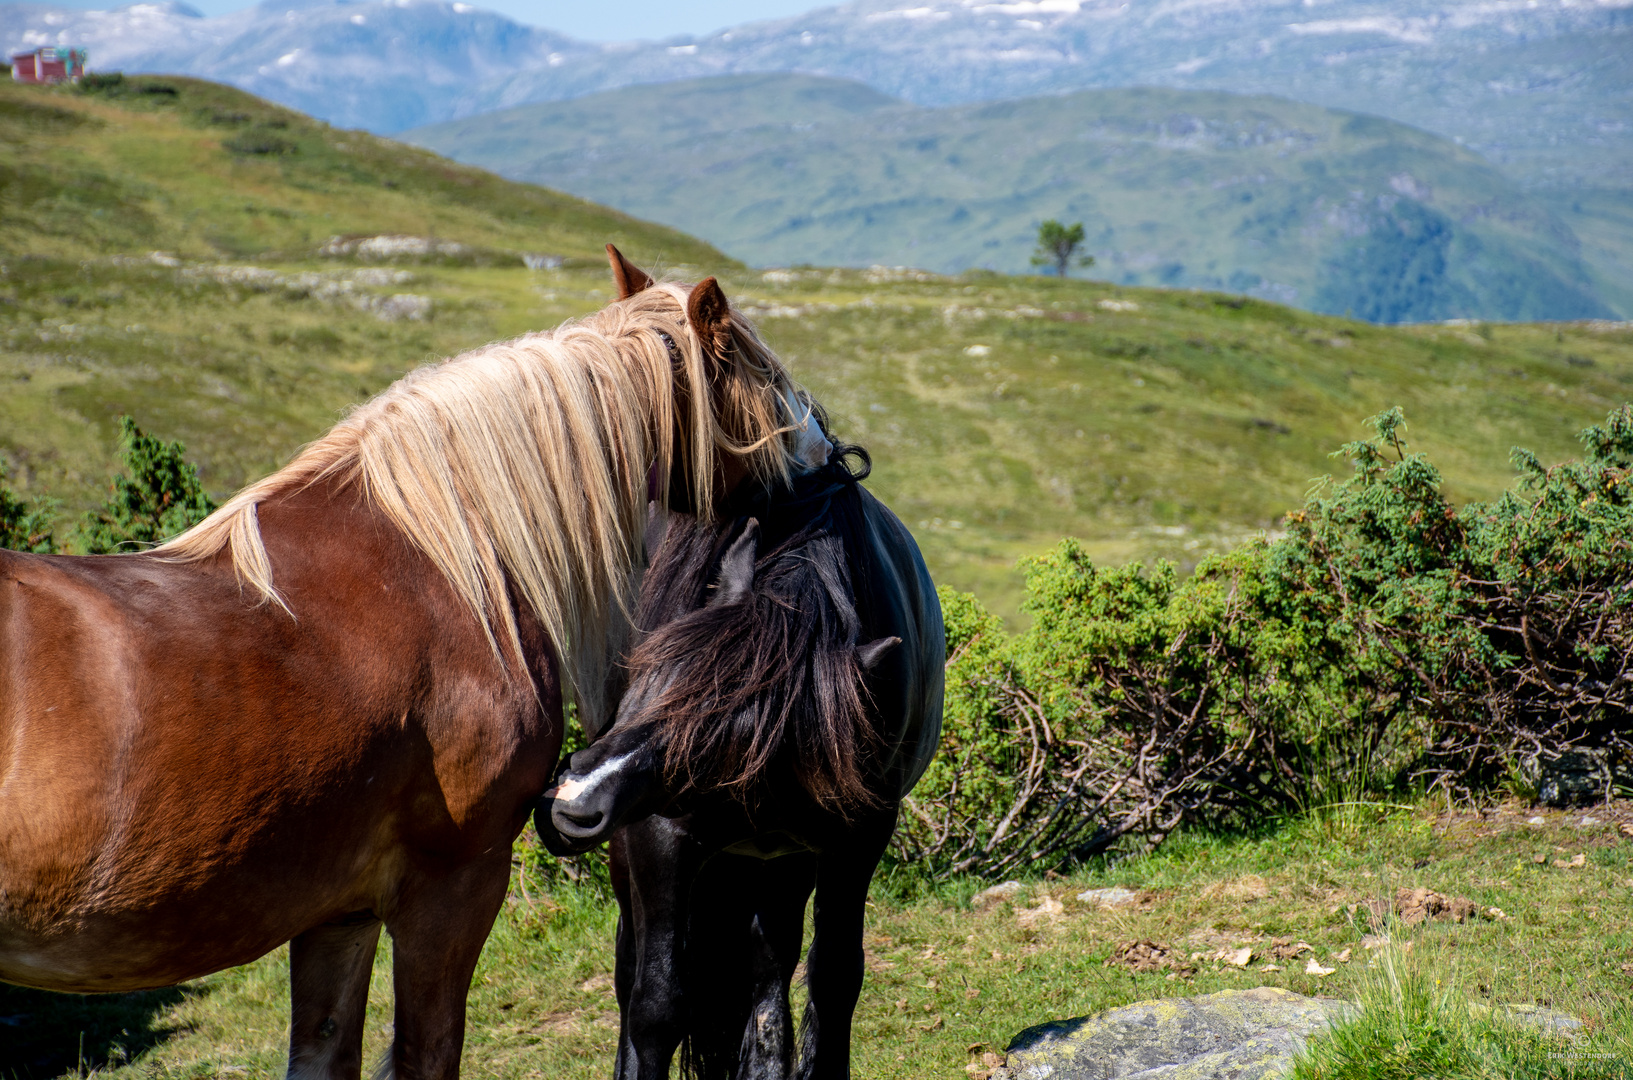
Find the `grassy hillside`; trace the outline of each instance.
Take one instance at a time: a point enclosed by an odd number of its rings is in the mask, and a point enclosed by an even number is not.
[[[714,249],[685,235],[561,193],[515,183],[364,132],[340,130],[228,87],[193,79],[141,77],[93,91],[0,84],[0,254],[71,258],[161,248],[187,258],[310,257],[333,235],[403,234],[462,242],[474,258],[509,256],[521,251],[596,258],[607,240],[650,249],[673,261],[724,261]]]
[[[870,446],[878,463],[871,486],[900,511],[922,541],[938,579],[973,590],[1010,615],[1019,607],[1014,560],[1073,533],[1105,561],[1163,555],[1189,562],[1279,521],[1368,415],[1399,403],[1458,498],[1488,497],[1508,485],[1507,450],[1520,443],[1553,460],[1574,453],[1574,433],[1633,395],[1633,329],[1621,324],[1381,327],[1228,296],[977,273],[960,277],[878,271],[743,271],[686,238],[562,196],[508,184],[417,151],[287,118],[300,152],[240,162],[186,112],[191,97],[265,108],[233,92],[185,82],[176,101],[0,88],[10,130],[39,165],[28,213],[61,227],[55,238],[14,225],[8,186],[0,276],[0,447],[19,489],[62,497],[65,521],[102,498],[121,412],[161,436],[185,440],[210,489],[222,494],[272,469],[358,402],[417,364],[596,309],[612,298],[604,266],[588,259],[605,235],[641,263],[693,278],[715,271],[797,373],[832,409],[842,434]],[[416,215],[436,218],[436,236],[489,254],[373,262],[311,254],[327,236],[401,228]],[[258,215],[270,231],[239,233],[262,245],[256,259],[226,253],[209,239],[235,220],[253,192],[254,205],[287,207],[290,216]],[[83,201],[100,191],[128,193],[129,204],[148,209],[141,246],[118,232],[126,218],[84,214]],[[315,165],[345,159],[329,140],[367,147],[372,181]],[[529,272],[503,248],[565,252],[562,269]],[[485,195],[467,202],[446,194],[449,176]],[[69,181],[95,167],[103,186]]]
[[[1597,285],[1573,231],[1553,212],[1483,159],[1446,139],[1390,121],[1267,97],[1159,89],[1101,90],[953,108],[917,108],[853,83],[799,75],[752,75],[627,88],[568,101],[530,105],[409,132],[410,140],[512,177],[571,190],[695,233],[753,264],[912,265],[953,273],[973,266],[1026,272],[1040,219],[1084,220],[1098,266],[1088,274],[1121,283],[1226,289],[1382,323],[1470,317],[1516,319],[1602,317],[1614,310],[1605,297],[1633,284],[1607,270],[1608,291]]]

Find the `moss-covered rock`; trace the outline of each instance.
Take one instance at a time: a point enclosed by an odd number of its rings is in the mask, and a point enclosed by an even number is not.
[[[1008,1046],[1006,1065],[994,1072],[992,1080],[1103,1080],[1110,1078],[1144,1080],[1258,1080],[1283,1074],[1306,1038],[1352,1012],[1356,1006],[1336,999],[1307,998],[1276,987],[1261,987],[1240,991],[1230,990],[1199,997],[1140,1002],[1092,1016],[1042,1024],[1022,1031]]]

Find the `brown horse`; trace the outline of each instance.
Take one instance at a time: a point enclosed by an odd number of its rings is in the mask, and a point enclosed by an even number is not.
[[[395,1033],[387,1067],[403,1078],[458,1075],[468,982],[508,886],[511,845],[557,764],[564,696],[575,695],[592,729],[600,724],[608,662],[623,641],[651,492],[707,514],[737,479],[787,477],[802,453],[801,393],[710,279],[693,289],[653,283],[609,247],[622,300],[578,322],[465,354],[409,375],[188,533],[151,552],[87,558],[0,552],[0,980],[67,992],[122,991],[166,985],[250,961],[291,942],[290,1076],[358,1077],[368,976],[381,926],[394,938]]]

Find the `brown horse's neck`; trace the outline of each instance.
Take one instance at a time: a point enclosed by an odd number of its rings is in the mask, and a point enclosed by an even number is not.
[[[272,562],[274,578],[299,623],[308,607],[352,607],[379,612],[407,607],[423,611],[443,625],[448,646],[474,664],[495,660],[479,621],[432,562],[379,510],[371,504],[356,482],[335,478],[326,478],[271,497],[258,507],[258,524]],[[555,652],[536,617],[523,605],[514,605],[525,663],[535,680],[546,668],[553,685]]]

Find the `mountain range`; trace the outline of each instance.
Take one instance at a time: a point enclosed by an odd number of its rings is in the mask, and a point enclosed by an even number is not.
[[[757,73],[793,73],[860,82],[879,94],[885,111],[907,102],[922,110],[878,119],[920,131],[933,117],[984,123],[977,103],[1135,86],[1279,96],[1331,109],[1374,114],[1441,135],[1486,159],[1530,199],[1522,215],[1558,240],[1520,245],[1549,268],[1531,295],[1581,295],[1614,311],[1633,314],[1633,24],[1633,0],[865,0],[702,36],[607,44],[578,41],[461,3],[436,0],[276,0],[211,19],[173,0],[95,12],[33,4],[0,4],[0,45],[75,44],[91,48],[92,68],[184,73],[224,81],[341,126],[391,133],[530,103],[559,102],[650,84]],[[1241,272],[1266,295],[1311,297],[1314,284],[1269,271],[1248,243],[1228,267],[1217,258],[1171,258],[1164,245],[1103,237],[1097,250],[1131,252],[1118,272],[1124,280],[1228,284]],[[789,201],[780,187],[760,195],[740,187],[735,194],[761,206],[720,234],[621,190],[619,205],[691,228],[745,257],[779,264],[852,252],[825,240],[777,247],[754,238],[793,240],[795,230],[776,231],[771,204]],[[927,263],[1016,266],[1022,210],[1049,203],[1018,190],[980,237],[980,258],[969,258],[971,236]],[[919,262],[943,208],[928,189],[913,230],[904,245],[873,249],[884,263]],[[624,138],[637,118],[623,116],[599,135],[578,130],[558,146],[533,146],[528,162],[548,162],[571,146]],[[1601,309],[1573,301],[1554,307],[1469,304],[1457,308],[1555,317]],[[1428,259],[1469,255],[1432,222]],[[569,186],[603,177],[596,167],[548,181]],[[1491,207],[1469,205],[1475,232],[1493,223]],[[1011,175],[1005,156],[977,187]],[[883,131],[869,127],[858,138],[889,149]],[[519,176],[517,160],[476,158]],[[1343,186],[1343,173],[1329,169],[1321,185]],[[1346,227],[1371,232],[1379,214]],[[925,163],[911,153],[896,159],[901,168]],[[879,214],[864,208],[859,222],[876,225]],[[1523,259],[1508,276],[1530,272]]]
[[[190,74],[231,83],[334,123],[386,133],[517,104],[564,99],[627,85],[747,72],[797,72],[853,79],[920,105],[958,104],[1084,89],[1148,85],[1274,94],[1326,106],[1382,115],[1460,139],[1529,185],[1624,185],[1633,134],[1633,0],[917,0],[864,0],[694,38],[603,44],[575,41],[462,3],[437,0],[271,0],[234,14],[207,19],[175,0],[96,12],[33,4],[0,4],[0,45],[71,44],[90,46],[93,68]]]
[[[975,105],[926,108],[893,99],[859,83],[799,75],[743,75],[625,88],[563,102],[529,105],[407,132],[402,138],[509,177],[561,189],[700,236],[750,264],[866,265],[900,263],[953,274],[969,268],[1028,273],[1039,220],[1083,221],[1096,276],[1123,283],[1226,290],[1377,322],[1606,317],[1613,311],[1598,297],[1573,230],[1490,163],[1449,140],[1388,120],[1272,98],[1172,89],[1096,90]]]

